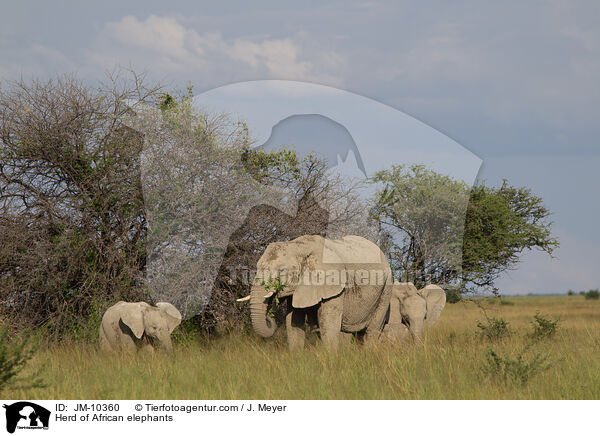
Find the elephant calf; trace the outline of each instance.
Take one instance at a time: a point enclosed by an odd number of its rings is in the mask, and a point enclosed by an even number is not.
[[[446,295],[443,289],[436,285],[428,285],[418,291],[412,282],[395,282],[392,288],[392,295],[390,300],[389,319],[384,329],[384,333],[388,338],[395,339],[408,337],[410,334],[415,339],[419,341],[422,339],[425,319],[428,326],[432,326],[438,319],[446,303]]]
[[[121,301],[107,309],[102,319],[99,335],[101,348],[105,350],[114,350],[123,349],[129,351],[134,351],[140,348],[147,350],[153,350],[153,345],[159,344],[168,351],[172,351],[172,344],[170,336],[174,329],[181,323],[182,317],[179,311],[170,303],[160,302],[155,307],[143,302],[135,302],[131,303]]]

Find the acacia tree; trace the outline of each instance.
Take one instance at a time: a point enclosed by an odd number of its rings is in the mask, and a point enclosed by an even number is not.
[[[375,194],[370,215],[379,225],[383,239],[388,242],[383,244],[387,251],[395,273],[402,279],[420,284],[434,281],[438,283],[447,283],[455,279],[460,268],[464,218],[468,200],[468,188],[465,183],[456,181],[419,165],[406,168],[400,164],[374,174],[370,181],[384,185]]]
[[[550,211],[545,207],[541,198],[532,194],[530,189],[510,186],[505,179],[501,187],[497,188],[476,185],[471,191],[466,215],[463,245],[462,279],[473,287],[486,287],[498,292],[494,285],[495,280],[506,271],[517,266],[522,251],[536,249],[551,255],[560,244],[551,232]]]
[[[0,317],[14,326],[48,326],[56,336],[98,315],[107,302],[119,299],[140,299],[143,293],[140,286],[141,274],[145,264],[145,246],[146,226],[140,180],[139,154],[142,143],[140,135],[122,124],[121,119],[129,110],[124,102],[129,99],[151,101],[157,89],[144,87],[142,79],[134,75],[129,79],[114,77],[100,89],[89,88],[73,77],[63,77],[56,80],[9,83],[0,90]]]
[[[470,190],[466,184],[439,174],[422,166],[415,165],[410,167],[398,166],[377,173],[370,181],[382,185],[376,192],[372,204],[371,215],[379,227],[381,240],[397,276],[404,280],[411,280],[420,286],[427,283],[445,284],[448,289],[462,292],[484,288],[498,292],[493,283],[504,272],[515,267],[519,260],[519,255],[525,250],[538,249],[551,254],[559,242],[551,235],[551,224],[547,219],[550,213],[544,206],[541,198],[533,195],[529,189],[512,187],[505,181],[499,189],[479,185]]]

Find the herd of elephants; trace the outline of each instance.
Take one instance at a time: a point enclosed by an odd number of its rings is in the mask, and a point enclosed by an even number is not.
[[[241,304],[249,301],[252,325],[256,333],[265,338],[273,335],[277,324],[269,314],[269,304],[289,298],[286,331],[290,349],[304,347],[307,325],[316,326],[324,345],[334,350],[341,343],[352,339],[355,334],[366,341],[376,340],[382,336],[392,339],[413,338],[421,341],[425,322],[430,326],[438,319],[446,301],[446,295],[441,287],[431,284],[419,290],[410,282],[394,282],[388,261],[379,247],[367,239],[357,236],[346,236],[340,239],[327,239],[318,235],[305,235],[290,241],[271,243],[258,261],[256,277],[248,296],[237,300]],[[152,350],[154,345],[160,345],[168,351],[172,349],[171,334],[183,319],[180,313],[171,303],[161,302],[153,306],[144,302],[121,302],[109,307],[103,316],[99,333],[101,347],[106,350]]]

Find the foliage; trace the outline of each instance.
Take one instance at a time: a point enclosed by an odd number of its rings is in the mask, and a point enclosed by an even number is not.
[[[146,256],[145,243],[147,229],[141,188],[139,155],[143,141],[139,134],[121,123],[129,110],[125,102],[129,99],[151,101],[156,91],[144,86],[140,78],[134,75],[129,79],[119,76],[110,78],[109,84],[98,89],[87,86],[73,77],[63,77],[55,80],[12,83],[0,90],[0,315],[16,327],[45,327],[53,337],[61,337],[88,319],[92,302],[98,302],[105,307],[118,299],[134,300],[144,298],[141,283]]]
[[[532,194],[529,189],[513,187],[505,180],[500,188],[478,185],[469,190],[465,184],[418,165],[408,167],[394,165],[390,169],[377,172],[371,181],[382,186],[375,194],[370,214],[379,227],[381,244],[389,258],[395,271],[405,279],[418,283],[439,283],[460,286],[461,293],[483,287],[498,292],[493,283],[503,273],[516,265],[522,252],[533,248],[552,254],[559,242],[551,235],[551,223],[547,221],[550,213],[543,203],[541,198]]]
[[[572,296],[576,294],[572,291],[574,290],[569,290],[567,293],[568,296]]]
[[[534,321],[532,321],[533,329],[531,336],[534,340],[553,337],[556,333],[559,323],[558,319],[553,320],[551,319],[545,318],[538,313],[540,312],[536,312],[534,316]]]
[[[143,152],[143,171],[141,175],[148,232],[146,242],[147,254],[146,281],[149,292],[155,300],[172,302],[185,318],[201,313],[211,299],[211,291],[230,235],[241,223],[251,204],[261,199],[264,193],[246,172],[240,156],[250,143],[248,127],[225,114],[213,114],[194,107],[190,89],[187,94],[177,97],[162,95],[160,110],[153,106],[140,106],[131,122],[145,137]]]
[[[390,169],[377,172],[370,181],[383,186],[375,194],[371,211],[372,218],[378,223],[383,240],[390,241],[386,251],[392,267],[402,281],[412,281],[419,287],[426,283],[449,283],[456,278],[460,267],[464,216],[468,200],[468,186],[463,182],[456,181],[448,176],[441,175],[421,165],[414,165],[408,168],[401,165],[393,165]]]
[[[502,355],[492,349],[489,349],[484,365],[482,368],[482,373],[497,382],[505,384],[509,382],[517,383],[524,386],[536,375],[550,368],[551,365],[547,363],[548,357],[538,353],[534,353],[528,357],[528,353],[532,345],[531,343],[525,346],[514,358],[507,355]]]
[[[481,330],[480,332],[481,336],[486,338],[490,340],[497,341],[505,338],[510,336],[511,332],[508,322],[502,318],[490,317],[486,317],[486,322],[477,321],[477,327]]]
[[[532,322],[533,331],[529,336],[529,340],[521,350],[514,358],[507,355],[501,355],[493,349],[488,350],[482,370],[483,374],[493,379],[498,382],[505,383],[509,382],[518,383],[524,386],[529,382],[532,377],[552,367],[548,362],[548,356],[540,353],[531,351],[540,340],[554,336],[558,327],[558,319],[554,320],[544,318],[537,311]],[[489,326],[485,326],[484,333],[495,332],[508,331],[508,323],[501,319],[488,319]],[[506,335],[506,332],[499,336]],[[478,322],[478,327],[482,327]]]
[[[592,289],[585,293],[585,299],[588,300],[596,300],[600,298],[600,293],[598,289]]]
[[[447,303],[454,304],[459,302],[462,301],[462,293],[461,293],[459,288],[454,286],[449,286],[445,288],[446,295],[446,299]]]
[[[20,338],[10,338],[8,328],[4,327],[0,327],[0,391],[11,385],[13,386],[17,385],[21,388],[38,388],[44,386],[37,374],[30,375],[25,377],[19,377],[19,375],[25,368],[27,364],[37,351],[38,349],[33,336],[25,332],[21,333]]]
[[[510,186],[506,180],[499,189],[478,185],[472,189],[466,215],[465,228],[462,251],[463,251],[462,278],[466,283],[481,287],[489,287],[497,291],[494,287],[495,280],[503,273],[516,265],[522,252],[536,248],[551,255],[558,246],[558,241],[551,235],[551,223],[547,221],[550,213],[543,203],[541,198],[532,194],[529,189]]]
[[[267,312],[268,316],[277,319],[282,317],[277,312],[278,305],[280,304],[279,293],[285,289],[285,283],[281,283],[281,278],[278,276],[275,278],[270,277],[268,281],[261,280],[261,286],[264,286],[265,290],[274,292],[271,298],[271,303],[268,308]]]

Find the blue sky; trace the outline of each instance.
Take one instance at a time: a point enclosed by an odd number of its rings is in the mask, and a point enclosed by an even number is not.
[[[504,293],[551,292],[587,289],[600,286],[596,270],[600,263],[598,222],[600,203],[598,192],[600,84],[600,2],[580,1],[481,2],[477,1],[432,2],[310,2],[254,2],[242,3],[142,1],[89,3],[70,1],[26,1],[3,5],[0,17],[0,79],[51,75],[74,71],[87,80],[101,79],[104,72],[118,64],[148,71],[150,77],[177,88],[192,83],[197,93],[241,80],[282,79],[305,81],[336,87],[374,99],[413,116],[458,142],[484,160],[478,178],[497,185],[505,178],[514,184],[527,186],[542,197],[553,212],[554,229],[562,244],[555,261],[540,253],[526,254],[520,267],[499,282]]]

